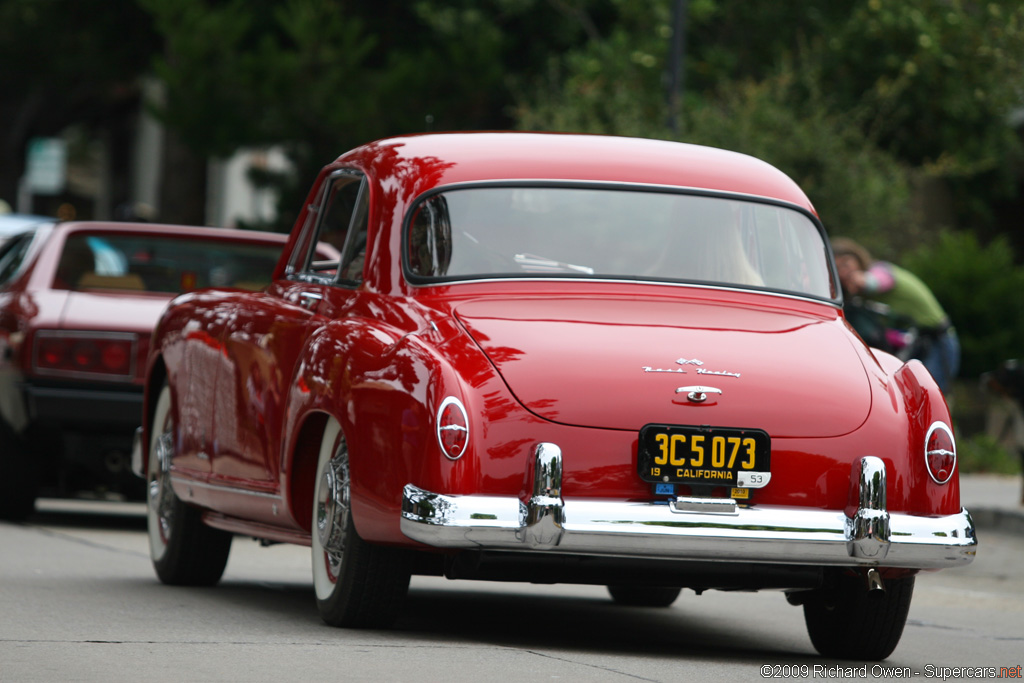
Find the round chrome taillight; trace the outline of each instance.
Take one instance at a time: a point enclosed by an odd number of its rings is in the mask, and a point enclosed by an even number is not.
[[[932,479],[939,484],[944,484],[948,482],[954,473],[956,465],[956,451],[955,440],[951,429],[944,422],[935,422],[930,427],[926,435],[925,460],[928,471]]]
[[[442,402],[438,410],[436,423],[438,443],[445,456],[453,460],[457,459],[465,453],[469,438],[469,425],[467,413],[460,400],[452,396],[448,396]]]

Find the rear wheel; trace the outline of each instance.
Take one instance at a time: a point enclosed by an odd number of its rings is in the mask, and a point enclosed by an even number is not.
[[[656,607],[667,607],[674,603],[680,594],[681,588],[676,587],[608,585],[608,590],[614,601],[619,604],[629,606]]]
[[[834,587],[817,591],[804,601],[804,615],[809,636],[815,648],[822,656],[835,659],[882,660],[889,656],[897,646],[906,622],[913,593],[914,577],[886,580],[885,591],[869,592],[862,577],[840,576]]]
[[[172,490],[170,478],[170,467],[175,445],[175,433],[170,389],[165,383],[159,395],[150,427],[149,455],[147,469],[147,518],[151,557],[156,573],[162,582],[174,585],[213,585],[219,581],[226,565],[232,539],[232,534],[202,524],[200,511],[184,504]]]
[[[408,563],[402,551],[367,543],[357,534],[351,511],[351,484],[348,451],[344,437],[337,422],[331,421],[324,434],[319,455],[313,502],[312,554],[313,580],[318,609],[323,620],[330,625],[367,628],[384,628],[391,625],[401,609],[410,581]]]

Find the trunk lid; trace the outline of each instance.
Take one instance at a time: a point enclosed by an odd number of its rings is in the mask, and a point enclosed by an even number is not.
[[[61,317],[61,327],[70,330],[97,330],[135,332],[148,335],[153,329],[160,316],[173,295],[137,294],[72,291],[67,294]]]
[[[772,437],[833,437],[852,432],[865,421],[872,403],[869,380],[851,336],[838,316],[816,315],[796,307],[762,308],[737,302],[690,300],[627,300],[566,298],[482,300],[463,303],[454,309],[457,317],[493,363],[517,399],[530,411],[553,422],[585,427],[636,430],[649,423],[683,424],[765,429]],[[694,403],[680,387],[703,386],[721,390],[721,395],[708,391],[705,403]]]

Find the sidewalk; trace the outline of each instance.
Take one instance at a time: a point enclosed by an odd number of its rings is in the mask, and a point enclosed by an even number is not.
[[[980,474],[962,474],[960,478],[961,496],[961,504],[971,515],[977,527],[983,530],[987,529],[1024,535],[1024,508],[1021,504],[1022,478],[1020,475],[1015,476]]]

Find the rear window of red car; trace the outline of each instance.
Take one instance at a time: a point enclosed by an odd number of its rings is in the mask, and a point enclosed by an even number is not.
[[[686,282],[787,292],[832,300],[836,296],[826,244],[821,229],[809,215],[786,205],[721,196],[612,187],[520,186],[473,186],[434,193],[419,202],[411,212],[406,235],[406,268],[412,282],[421,283],[483,278],[564,277]]]

